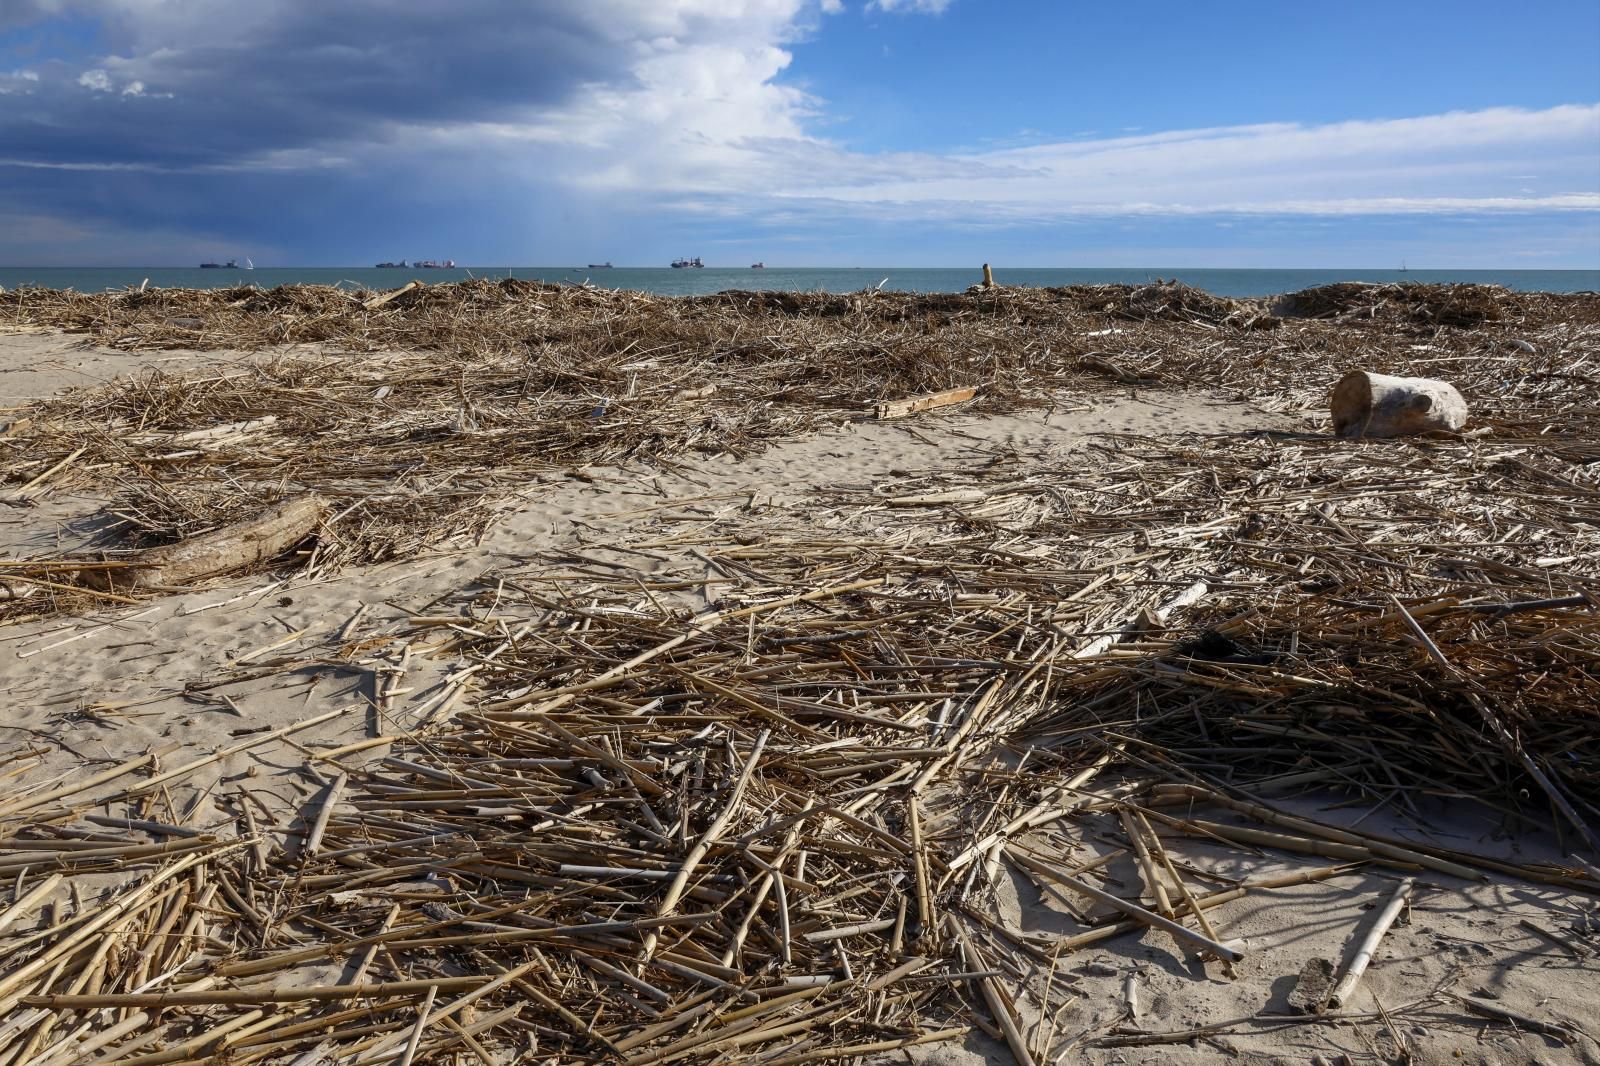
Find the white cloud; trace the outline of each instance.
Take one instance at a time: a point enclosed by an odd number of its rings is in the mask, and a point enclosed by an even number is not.
[[[808,7],[802,0],[750,0],[738,7],[710,2],[657,5],[650,15],[625,0],[613,0],[612,18],[654,19],[655,36],[639,35],[628,78],[593,87],[583,101],[488,124],[455,124],[421,131],[425,139],[459,153],[481,153],[500,169],[567,183],[580,195],[620,197],[620,202],[753,218],[777,211],[1002,224],[1028,219],[1257,214],[1291,216],[1416,215],[1600,210],[1600,104],[1563,106],[1534,111],[1513,108],[1319,124],[1278,123],[1099,136],[978,153],[855,152],[823,136],[826,102],[779,80],[792,58],[785,46]]]
[[[431,126],[394,132],[395,138],[445,147],[457,153],[481,150],[509,171],[522,167],[590,189],[649,194],[663,189],[736,194],[751,191],[770,180],[769,170],[800,152],[826,152],[827,144],[810,136],[806,127],[820,115],[820,102],[801,90],[775,81],[793,58],[784,44],[795,36],[797,23],[809,7],[803,0],[747,0],[741,5],[704,0],[663,3],[612,0],[614,28],[633,20],[631,59],[626,75],[586,87],[578,102],[533,109],[511,120]]]
[[[214,0],[77,0],[107,15],[114,54],[83,61],[75,92],[68,68],[47,66],[44,88],[58,82],[76,110],[89,151],[63,156],[52,139],[31,156],[10,144],[0,166],[74,170],[315,174],[307,187],[329,184],[327,174],[408,174],[416,186],[446,189],[477,182],[503,200],[506,189],[567,190],[527,211],[544,219],[576,204],[603,205],[603,212],[724,217],[803,225],[812,220],[932,221],[963,229],[1112,217],[1434,215],[1503,215],[1521,212],[1600,212],[1600,103],[1521,111],[1513,108],[1319,124],[1278,123],[1164,131],[1080,132],[1057,142],[959,152],[862,152],[831,138],[826,99],[785,79],[794,45],[844,0],[595,0],[572,6],[549,0],[545,16],[528,15],[513,52],[520,62],[526,41],[561,36],[559,60],[583,49],[549,85],[484,78],[487,95],[426,109],[469,78],[442,77],[412,59],[450,54],[456,71],[492,70],[505,30],[464,32],[461,26],[506,24],[445,11],[432,0],[354,0],[334,19],[317,0],[255,0],[230,21],[199,16]],[[132,113],[183,116],[229,138],[191,138],[184,120],[136,127],[125,119]],[[939,14],[952,0],[872,0],[884,12]],[[333,79],[322,96],[298,98],[293,90],[321,73]],[[506,0],[456,0],[480,15]],[[458,32],[450,50],[435,47],[435,33]],[[114,108],[96,94],[119,92],[130,100]],[[370,24],[405,27],[386,36],[366,32]],[[410,98],[388,90],[390,77],[415,91]],[[25,91],[15,73],[0,93]]]
[[[545,173],[584,188],[647,198],[673,194],[704,209],[739,214],[776,207],[887,218],[1006,223],[1025,218],[1253,214],[1295,216],[1408,215],[1600,210],[1600,105],[1573,105],[1534,111],[1506,108],[1409,118],[1306,125],[1283,123],[1112,136],[973,153],[860,153],[811,133],[821,102],[770,81],[788,61],[784,51],[702,46],[671,49],[640,64],[640,88],[602,93],[590,106],[523,126],[510,124],[493,131],[514,167],[518,145],[540,157]],[[1531,186],[1525,176],[1534,167],[1545,176]],[[550,159],[551,143],[569,149]]]
[[[0,95],[23,94],[31,94],[39,80],[39,75],[31,70],[20,69],[5,73],[0,73]]]
[[[77,85],[100,93],[112,93],[115,89],[115,84],[111,72],[103,68],[95,68],[84,71],[77,79]],[[121,96],[145,96],[146,87],[144,81],[137,79],[132,79],[123,83],[120,92]],[[107,57],[108,66],[115,68],[127,66],[128,62],[115,57]],[[172,94],[155,94],[168,99]],[[39,81],[35,73],[30,80]],[[29,74],[25,73],[21,77],[28,78]]]
[[[903,12],[937,14],[941,13],[949,7],[953,0],[870,0],[869,9],[873,8],[887,12]]]
[[[125,172],[175,173],[176,171],[150,163],[126,162],[41,161],[32,159],[0,157],[0,168],[13,168],[31,170],[79,172],[104,172],[108,173]]]
[[[997,208],[1055,215],[1156,212],[1391,213],[1486,210],[1594,209],[1600,194],[1600,158],[1592,149],[1600,140],[1600,105],[1569,105],[1538,111],[1504,108],[1402,119],[1354,121],[1319,125],[1275,124],[1190,130],[1050,144],[960,157],[986,176],[921,178],[913,168],[896,181],[857,181],[808,190],[810,194],[849,200],[902,203],[968,201]],[[1517,195],[1530,161],[1548,176],[1538,196]]]
[[[489,117],[390,110],[318,140],[316,123],[295,139],[188,166],[203,171],[270,161],[273,171],[394,166],[484,167],[508,179],[564,183],[578,195],[624,197],[624,202],[739,212],[784,208],[806,211],[874,212],[884,217],[995,220],[1125,215],[1426,213],[1591,210],[1600,185],[1600,105],[1574,105],[1532,111],[1511,108],[1312,125],[1283,123],[1146,132],[1132,125],[1111,136],[1085,131],[1058,142],[966,152],[862,153],[827,138],[826,101],[784,80],[793,44],[843,0],[595,0],[565,11],[568,30],[608,42],[610,60],[568,95],[510,103]],[[117,52],[78,77],[79,84],[94,91],[160,98],[145,87],[187,86],[186,94],[204,95],[205,84],[183,81],[198,60],[250,37],[305,31],[320,8],[310,0],[257,0],[243,15],[245,27],[194,16],[210,0],[91,0],[117,27]],[[432,25],[425,0],[391,0],[389,22],[404,21],[413,35]],[[378,62],[354,34],[323,46],[349,52],[325,61],[335,67]],[[951,0],[871,0],[884,11],[939,13]]]

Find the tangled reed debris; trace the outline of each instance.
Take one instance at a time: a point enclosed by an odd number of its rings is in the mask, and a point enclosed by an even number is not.
[[[981,381],[989,409],[1106,387],[1081,361],[1095,354],[1144,378],[1230,388],[1285,407],[1319,405],[1345,354],[1388,372],[1450,368],[1496,435],[1373,445],[1308,434],[1106,439],[1070,457],[994,445],[982,462],[895,475],[768,512],[740,500],[614,548],[626,556],[694,551],[721,575],[715,584],[552,555],[508,567],[388,632],[274,663],[286,672],[332,658],[373,669],[386,655],[428,655],[455,666],[437,691],[375,743],[378,761],[309,749],[307,767],[327,784],[292,826],[273,826],[245,793],[220,796],[232,823],[199,831],[172,800],[173,786],[206,787],[216,756],[158,770],[154,756],[0,803],[0,871],[27,871],[14,910],[54,875],[110,890],[8,939],[0,985],[0,1056],[53,1063],[90,1050],[122,1063],[160,1052],[234,1063],[448,1061],[795,1062],[847,1058],[990,1031],[1022,1062],[1051,1060],[1072,1047],[1179,1042],[1223,1030],[1055,1032],[1042,1006],[1073,994],[1064,969],[1082,950],[1155,927],[1230,960],[1228,903],[1380,865],[1442,877],[1514,877],[1599,895],[1592,830],[1600,795],[1600,523],[1596,411],[1571,383],[1592,373],[1600,322],[1593,297],[1506,296],[1496,330],[1394,335],[1381,317],[1245,330],[1191,301],[1142,303],[1156,319],[1127,318],[1115,298],[998,290],[972,297],[790,296],[753,311],[732,294],[693,301],[482,285],[392,300],[380,331],[433,329],[438,348],[335,361],[278,355],[260,367],[102,388],[39,408],[35,422],[83,428],[110,414],[127,422],[53,477],[131,477],[176,435],[233,426],[181,460],[187,477],[303,487],[405,482],[414,506],[478,507],[516,473],[693,447],[740,448],[877,400]],[[1468,799],[1562,836],[1573,862],[1516,863],[1297,814],[1287,798],[1311,787],[1426,820],[1430,805]],[[1047,890],[1117,902],[1060,935],[1010,926],[990,901],[1010,873]],[[1191,841],[1311,855],[1317,863],[1220,886],[1168,855]],[[34,480],[80,445],[62,428],[19,438],[11,481]],[[344,521],[390,522],[371,497],[352,491],[332,528],[354,561],[379,554]],[[1103,877],[1108,838],[1141,858],[1142,894]],[[521,327],[494,337],[445,323],[469,302]],[[347,329],[316,293],[274,296],[324,329]],[[480,436],[486,426],[551,448],[535,457]],[[634,405],[602,434],[578,407]],[[479,429],[414,429],[445,412],[470,412]],[[405,471],[351,468],[406,454]],[[704,588],[709,607],[681,606],[686,587]]]
[[[1306,487],[1269,490],[1289,524],[1276,535],[1234,536],[1240,514],[1201,522],[1137,509],[1153,490],[1140,471],[1159,468],[1163,484],[1201,482],[1210,460],[1149,440],[1095,471],[1003,463],[838,493],[812,529],[731,506],[705,522],[670,524],[627,552],[698,548],[733,584],[715,607],[692,615],[669,606],[675,582],[553,556],[498,571],[390,635],[412,654],[455,660],[459,672],[390,736],[377,763],[307,749],[328,785],[281,838],[267,833],[247,794],[226,796],[236,823],[228,834],[186,831],[167,790],[208,770],[210,757],[140,781],[146,758],[107,772],[122,792],[89,803],[89,782],[6,802],[0,869],[130,877],[119,891],[14,946],[0,979],[0,1015],[27,1021],[0,1038],[32,1054],[63,1054],[88,1032],[107,1033],[119,1059],[162,1048],[239,1063],[284,1063],[318,1049],[333,1062],[379,1062],[413,1039],[421,1062],[449,1062],[458,1051],[490,1060],[795,1063],[952,1039],[991,1025],[1021,1063],[1062,1051],[1012,1005],[1068,994],[1075,953],[1150,926],[1222,948],[1231,901],[1377,864],[1461,877],[1518,876],[1600,894],[1583,867],[1514,865],[1284,814],[1284,792],[1330,784],[1381,805],[1471,794],[1536,822],[1546,817],[1515,757],[1487,735],[1466,704],[1484,697],[1560,789],[1587,807],[1597,800],[1600,618],[1588,589],[1563,601],[1532,600],[1547,575],[1414,566],[1399,541],[1354,544],[1342,535],[1417,520],[1402,496],[1337,523],[1289,505]],[[1337,859],[1218,890],[1167,865],[1165,915],[1087,881],[1095,840],[1114,832],[1162,855],[1196,837]],[[1042,886],[1115,899],[1119,910],[1060,935],[1012,928],[986,902],[1008,867]],[[884,499],[935,483],[962,483],[984,497],[883,527]],[[1406,617],[1421,622],[1453,670],[1402,641]],[[1409,564],[1405,583],[1368,556]],[[1291,545],[1325,565],[1295,567]],[[1074,1040],[1132,1040],[1096,1029]],[[1197,819],[1208,807],[1243,823]]]
[[[1012,409],[1119,383],[1233,390],[1275,409],[1321,410],[1331,384],[1345,368],[1451,378],[1501,440],[1530,442],[1532,460],[1600,458],[1600,410],[1585,398],[1595,384],[1600,295],[1513,294],[1480,286],[1334,286],[1296,294],[1287,301],[1313,315],[1334,307],[1405,307],[1402,316],[1284,320],[1280,329],[1254,329],[1266,313],[1250,302],[1219,299],[1178,284],[978,289],[966,294],[731,292],[685,299],[508,280],[414,287],[374,310],[363,293],[318,286],[79,293],[24,288],[0,295],[0,323],[78,330],[111,347],[142,351],[177,347],[259,353],[211,368],[147,374],[69,393],[23,412],[0,442],[0,490],[17,497],[76,488],[107,493],[136,545],[169,543],[262,511],[287,495],[312,492],[334,501],[334,519],[311,563],[325,568],[402,557],[451,538],[476,536],[508,494],[576,468],[629,461],[664,462],[688,451],[743,453],[773,439],[862,414],[885,401],[976,385],[979,410]],[[1488,302],[1498,310],[1482,329],[1457,329],[1454,308]],[[36,560],[47,580],[71,575],[62,560]],[[1430,330],[1417,334],[1415,317],[1425,311]]]
[[[1493,323],[1516,313],[1519,297],[1500,286],[1479,284],[1433,285],[1414,283],[1377,284],[1348,282],[1318,287],[1285,295],[1278,300],[1274,308],[1281,314],[1312,318],[1354,318],[1381,319],[1424,327],[1453,327],[1470,329]]]

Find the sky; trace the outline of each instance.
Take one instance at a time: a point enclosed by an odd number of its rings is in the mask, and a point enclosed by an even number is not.
[[[0,265],[189,265],[206,258],[250,256],[257,265],[357,265],[398,258],[447,258],[478,265],[657,264],[696,254],[712,264],[1217,267],[1600,268],[1600,1],[1532,0],[1514,13],[1498,0],[1348,0],[1338,5],[1229,0],[1108,4],[1069,0],[51,0],[0,0]]]

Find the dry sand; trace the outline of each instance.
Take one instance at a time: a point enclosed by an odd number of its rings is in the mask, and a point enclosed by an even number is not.
[[[176,350],[159,353],[133,352],[86,346],[81,336],[43,330],[0,326],[0,412],[51,396],[71,387],[88,386],[120,376],[131,375],[148,368],[172,369],[202,361],[213,362],[227,358],[225,354]]]
[[[241,727],[280,726],[359,700],[358,674],[329,678],[321,671],[217,685],[262,659],[313,655],[332,646],[341,627],[363,604],[369,609],[352,638],[375,635],[492,569],[553,550],[589,551],[595,543],[626,543],[677,515],[756,503],[805,515],[812,491],[881,480],[891,473],[989,457],[996,447],[1068,453],[1096,434],[1190,432],[1298,428],[1294,420],[1214,397],[1167,393],[1136,395],[1125,389],[1104,399],[1025,416],[965,417],[958,414],[901,423],[858,422],[783,444],[748,460],[727,456],[661,469],[605,469],[529,487],[478,545],[342,575],[335,580],[225,583],[104,616],[49,619],[0,631],[0,684],[20,705],[8,725],[14,730],[44,732],[62,751],[45,762],[47,774],[63,772],[83,758],[122,758],[156,740],[201,748],[226,745]],[[104,499],[67,493],[21,504],[0,501],[0,560],[92,547],[115,535],[116,523],[100,514]],[[107,380],[137,367],[136,357],[83,347],[69,336],[0,334],[0,375],[21,374],[34,389],[60,389]],[[705,564],[686,554],[662,563],[602,550],[594,554],[651,575],[682,567],[705,573]],[[301,742],[338,743],[361,738],[371,723],[344,719],[301,737]],[[687,605],[705,608],[711,585]],[[221,361],[243,355],[209,352]]]
[[[701,460],[672,470],[608,469],[528,487],[479,544],[327,579],[225,583],[90,617],[57,617],[0,630],[0,684],[9,705],[0,736],[0,770],[15,793],[127,758],[157,744],[176,744],[165,766],[236,743],[256,732],[342,709],[326,724],[227,758],[173,793],[195,825],[230,829],[210,802],[219,790],[248,789],[289,820],[323,783],[305,754],[404,730],[453,662],[412,658],[390,717],[373,712],[380,667],[391,660],[405,620],[474,580],[531,560],[561,558],[702,582],[684,602],[699,608],[714,600],[720,573],[692,551],[667,549],[649,557],[611,547],[752,509],[781,513],[798,527],[837,521],[817,499],[823,489],[876,482],[897,472],[978,464],[1004,454],[1026,464],[1070,463],[1104,433],[1185,436],[1312,429],[1300,420],[1215,396],[1109,387],[1101,398],[1030,415],[979,418],[944,412],[901,423],[853,423],[780,445],[754,458]],[[1067,1050],[1061,1060],[1106,1063],[1396,1061],[1393,1037],[1374,1009],[1395,1011],[1438,990],[1489,995],[1513,1010],[1600,1033],[1600,969],[1592,940],[1567,949],[1519,922],[1558,932],[1596,914],[1590,898],[1506,879],[1475,884],[1424,873],[1408,920],[1389,933],[1351,1010],[1363,1017],[1341,1025],[1247,1026],[1189,1044]],[[1366,867],[1334,879],[1237,901],[1211,913],[1225,937],[1244,939],[1249,951],[1233,980],[1162,934],[1129,935],[1077,952],[1060,967],[1069,984],[1025,983],[1016,1007],[1028,1025],[1053,1026],[1059,1041],[1124,1024],[1152,1032],[1189,1029],[1266,1012],[1284,1013],[1295,976],[1310,957],[1340,960],[1400,874]],[[1448,1001],[1434,1001],[1394,1021],[1419,1063],[1599,1062],[1590,1038],[1571,1045],[1476,1019]],[[38,332],[0,336],[0,409],[146,366],[151,357],[83,348],[76,338]],[[92,544],[104,531],[97,498],[69,497],[0,506],[0,559]],[[1510,835],[1489,815],[1459,806],[1437,812],[1436,842],[1520,861],[1557,855],[1553,842]],[[970,902],[1018,931],[1040,935],[1078,926],[1066,906],[1015,875]],[[1327,864],[1189,843],[1177,855],[1214,883]],[[909,1056],[920,1063],[1012,1062],[1003,1045],[976,1034],[964,1042],[919,1049]],[[1302,800],[1308,810],[1400,836],[1418,832],[1396,817]],[[1124,855],[1107,872],[1128,891],[1141,882],[1138,868]],[[1125,1019],[1128,975],[1137,974],[1141,1015]],[[338,652],[361,640],[371,652],[347,662]],[[382,755],[381,747],[345,759],[351,767]],[[1093,858],[1094,846],[1069,856],[1072,864]]]

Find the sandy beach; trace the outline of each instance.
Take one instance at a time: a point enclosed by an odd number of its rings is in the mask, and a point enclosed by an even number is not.
[[[940,294],[739,294],[683,300],[507,281],[351,294],[319,289],[79,297],[8,292],[0,301],[0,688],[5,692],[0,915],[0,1066],[36,1063],[983,1062],[1600,1062],[1600,850],[1600,517],[1600,300],[1473,287],[1331,286],[1284,300],[1222,300],[1176,285]],[[1451,379],[1472,408],[1464,431],[1387,441],[1332,436],[1328,390],[1351,368]],[[271,560],[173,586],[139,583],[141,552],[228,535],[228,525],[297,498],[316,500],[318,520]],[[1309,975],[1346,976],[1375,932],[1371,961],[1330,1005]],[[895,403],[971,388],[972,397],[898,417]]]

